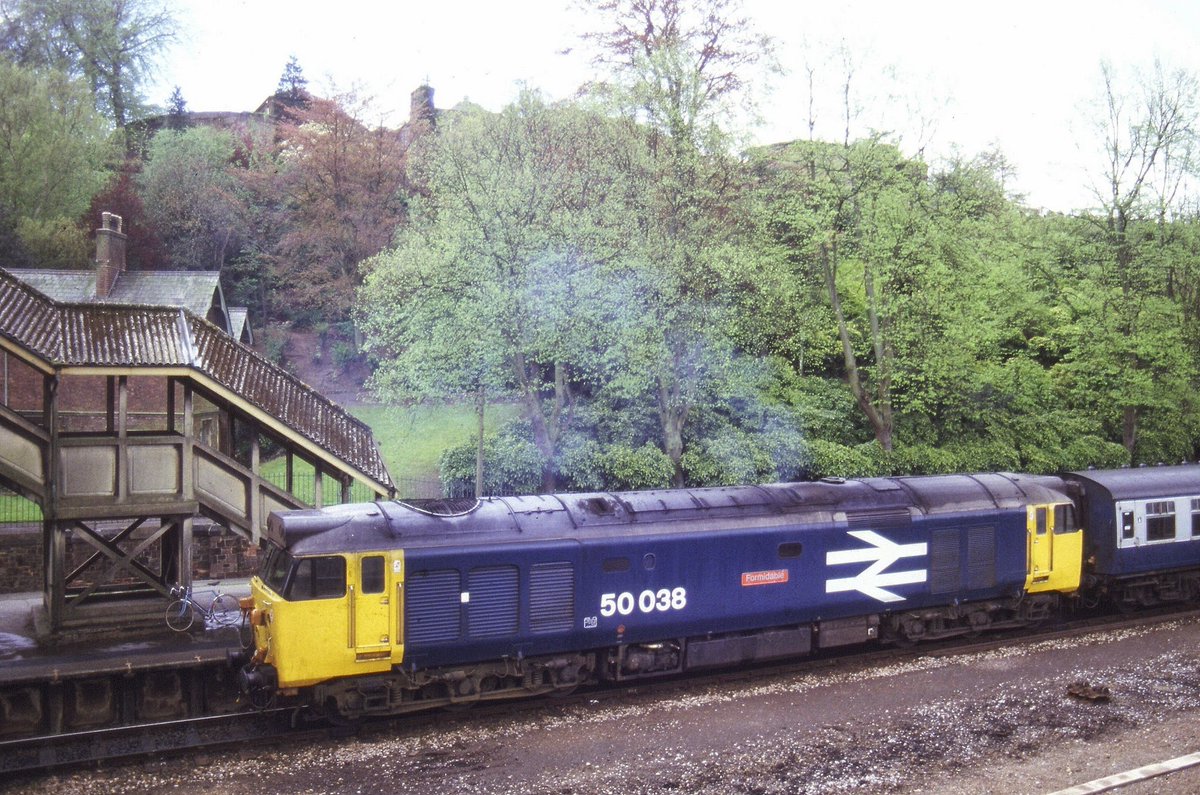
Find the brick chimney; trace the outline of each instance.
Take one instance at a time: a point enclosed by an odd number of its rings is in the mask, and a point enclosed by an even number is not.
[[[122,216],[103,211],[101,227],[96,230],[96,298],[102,300],[107,298],[120,275],[126,269],[126,243],[127,237],[122,231]]]

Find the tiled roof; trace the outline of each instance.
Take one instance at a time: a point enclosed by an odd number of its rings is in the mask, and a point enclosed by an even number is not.
[[[65,303],[51,299],[0,268],[0,333],[50,365],[116,367],[183,366],[202,373],[240,398],[272,416],[293,431],[388,489],[393,483],[375,445],[369,427],[337,405],[207,321],[186,310],[160,306],[128,306],[92,303]]]
[[[96,275],[94,270],[64,270],[12,269],[10,273],[55,301],[66,302],[95,302],[115,304],[181,307],[200,317],[206,317],[219,285],[220,271],[125,271],[120,274],[106,299],[95,299],[95,283]]]
[[[229,307],[228,311],[230,330],[230,335],[235,339],[241,341],[245,340],[249,344],[253,344],[253,330],[248,324],[248,309],[245,307]]]

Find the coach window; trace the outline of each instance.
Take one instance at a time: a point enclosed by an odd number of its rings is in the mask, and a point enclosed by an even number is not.
[[[1191,498],[1191,534],[1193,538],[1200,537],[1200,498]]]
[[[1123,511],[1121,514],[1121,538],[1124,540],[1131,540],[1135,538],[1135,532],[1134,511]]]
[[[1176,534],[1175,521],[1175,506],[1172,500],[1150,502],[1146,503],[1147,541],[1161,541],[1174,539]]]
[[[384,558],[380,556],[372,556],[361,559],[361,589],[363,594],[374,594],[381,593],[385,590],[384,575]]]
[[[289,585],[287,598],[294,601],[342,597],[345,592],[345,559],[339,556],[325,556],[327,557],[304,558],[298,561]]]

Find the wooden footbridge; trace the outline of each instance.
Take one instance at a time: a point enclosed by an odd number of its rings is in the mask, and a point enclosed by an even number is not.
[[[51,634],[92,626],[113,617],[115,598],[159,604],[175,584],[190,585],[193,521],[204,516],[256,543],[271,511],[348,501],[352,489],[378,497],[392,496],[395,488],[367,427],[335,404],[205,320],[181,308],[57,302],[0,269],[0,355],[3,359],[3,401],[0,405],[0,484],[38,504],[42,510],[45,616]],[[286,481],[280,487],[264,478],[262,466],[267,454],[286,459]],[[66,544],[71,536],[91,546],[87,558],[70,564]],[[311,488],[297,489],[299,477],[312,478]]]

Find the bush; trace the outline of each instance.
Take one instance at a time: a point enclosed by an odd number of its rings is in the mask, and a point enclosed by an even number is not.
[[[1064,457],[1064,469],[1081,470],[1093,467],[1100,469],[1117,468],[1130,465],[1129,453],[1123,445],[1105,440],[1096,436],[1082,436],[1073,440],[1067,447]]]
[[[897,474],[922,475],[950,474],[960,471],[960,462],[954,454],[947,450],[926,445],[913,445],[894,448],[892,452],[893,472]]]
[[[564,489],[570,491],[601,491],[610,489],[601,457],[601,447],[594,439],[570,437],[560,450],[557,465],[558,477]]]
[[[332,357],[334,362],[338,368],[344,370],[349,366],[360,361],[360,356],[352,342],[337,340],[332,343],[331,348]]]
[[[975,440],[950,446],[946,448],[956,459],[956,472],[1005,472],[1017,471],[1020,467],[1021,459],[1018,451],[1003,442],[995,440]]]
[[[651,444],[647,443],[635,449],[624,445],[616,445],[606,448],[597,458],[609,489],[614,490],[632,490],[670,487],[674,473],[674,465],[666,454]]]
[[[875,464],[859,450],[839,444],[818,439],[808,441],[808,476],[813,479],[828,477],[854,478],[867,476],[875,470]]]
[[[286,352],[289,336],[289,324],[273,323],[267,325],[259,335],[261,354],[270,361],[286,368]]]
[[[489,434],[484,436],[484,477],[482,490],[484,494],[534,494],[542,491],[542,457],[535,445],[521,434],[519,424],[502,429],[498,434]],[[476,440],[472,439],[444,451],[440,464],[440,476],[444,487],[449,494],[473,493],[474,488],[477,446]]]

